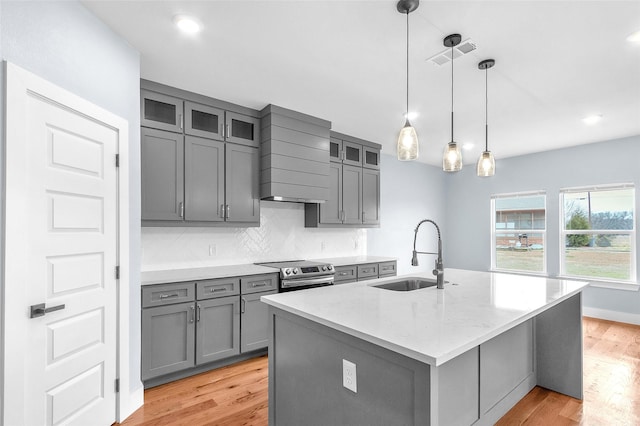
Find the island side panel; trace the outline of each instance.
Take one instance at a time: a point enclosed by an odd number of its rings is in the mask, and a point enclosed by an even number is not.
[[[295,425],[365,425],[429,425],[429,404],[430,369],[428,365],[292,314],[270,306],[271,339],[269,353],[269,422],[270,426]],[[357,394],[343,387],[343,358],[356,364]]]
[[[574,296],[543,312],[537,316],[535,325],[536,337],[537,384],[545,388],[583,400],[583,342],[581,292]]]

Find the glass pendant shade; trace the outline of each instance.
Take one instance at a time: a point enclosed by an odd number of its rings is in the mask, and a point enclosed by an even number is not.
[[[461,170],[463,165],[462,160],[462,154],[460,149],[457,143],[452,141],[447,144],[444,150],[443,157],[443,161],[442,165],[445,172],[456,172]]]
[[[477,175],[481,177],[487,177],[494,176],[495,172],[495,160],[493,154],[489,151],[483,151],[483,152],[478,160],[477,165]]]
[[[417,134],[415,130],[407,119],[404,126],[400,131],[397,142],[397,159],[403,161],[414,160],[418,158],[419,152],[419,146]]]

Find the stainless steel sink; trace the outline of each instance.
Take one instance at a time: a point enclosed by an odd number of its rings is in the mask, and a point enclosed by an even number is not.
[[[409,291],[421,289],[430,287],[438,285],[436,279],[414,278],[406,278],[396,281],[388,282],[372,286],[378,288],[395,291]]]

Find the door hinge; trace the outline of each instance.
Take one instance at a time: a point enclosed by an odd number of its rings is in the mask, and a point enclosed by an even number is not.
[[[120,154],[116,154],[115,157],[115,166],[118,167],[120,166],[119,155]]]
[[[120,279],[120,268],[121,267],[117,266],[115,268],[115,277],[116,279]]]
[[[116,379],[115,382],[115,392],[118,393],[119,393],[120,386],[119,385],[119,379]]]

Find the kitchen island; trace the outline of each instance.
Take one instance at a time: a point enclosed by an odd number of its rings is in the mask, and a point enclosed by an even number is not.
[[[447,425],[492,424],[533,388],[535,384],[582,399],[582,347],[581,292],[588,282],[506,274],[446,269],[444,290],[433,287],[410,291],[391,291],[374,286],[406,278],[397,277],[267,296],[261,299],[269,305],[270,325],[269,368],[269,416],[271,425],[307,424],[330,425]],[[433,278],[425,274],[411,277]]]

